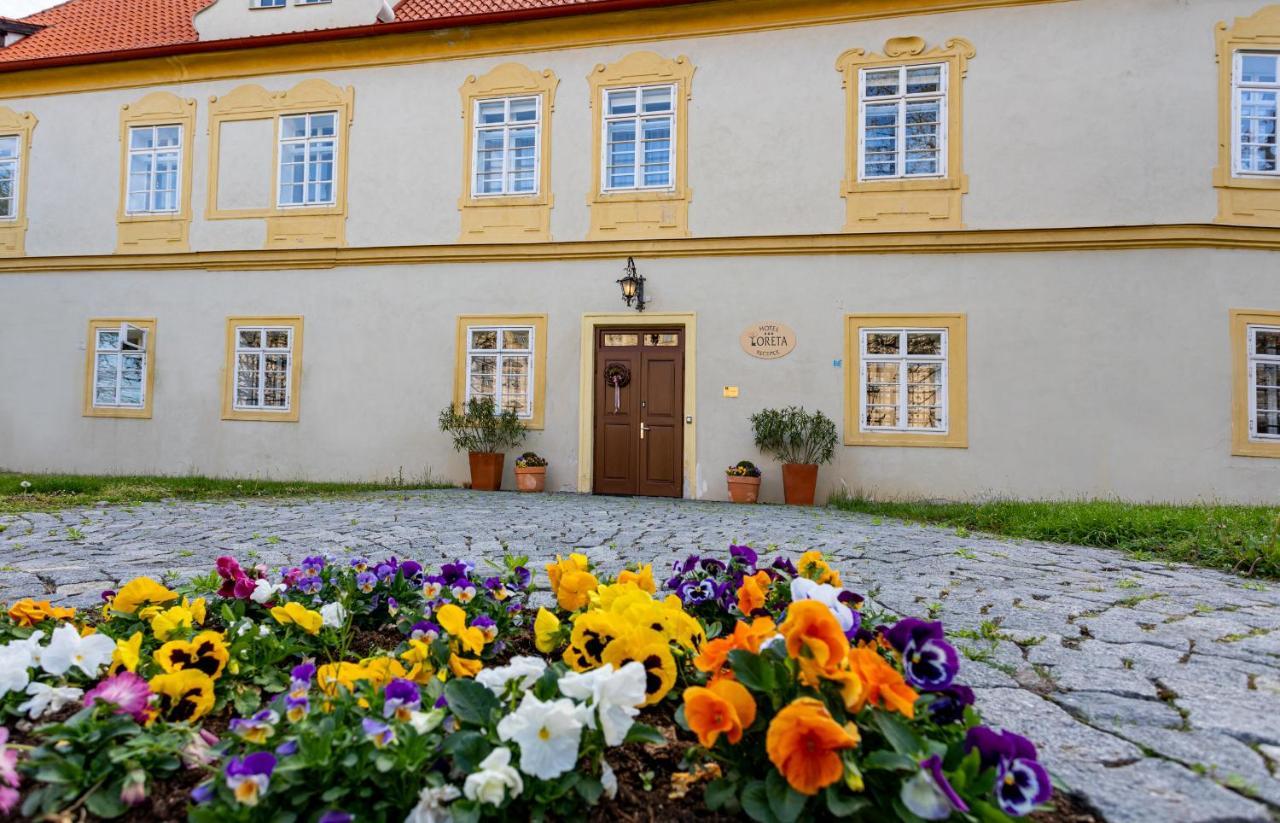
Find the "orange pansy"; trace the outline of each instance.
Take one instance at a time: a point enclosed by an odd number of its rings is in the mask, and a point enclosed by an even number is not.
[[[798,698],[778,713],[769,726],[766,738],[766,749],[770,760],[793,788],[800,793],[811,796],[823,788],[840,780],[845,770],[839,751],[856,747],[859,740],[836,722],[819,700],[812,698]]]
[[[701,671],[717,676],[727,662],[728,655],[732,650],[741,649],[758,655],[764,642],[776,636],[778,631],[774,621],[767,617],[760,617],[748,624],[742,621],[737,622],[732,635],[719,638],[703,643],[698,654],[693,659],[694,666]]]
[[[740,611],[745,615],[751,616],[755,611],[764,607],[768,590],[772,581],[767,572],[759,571],[753,576],[744,578],[742,584],[737,593],[737,604]]]
[[[838,671],[850,650],[849,644],[838,622],[827,606],[820,602],[811,600],[792,602],[786,618],[778,630],[785,636],[788,655],[801,660],[802,669],[807,685],[817,685],[812,680],[812,674],[827,676]]]
[[[858,701],[856,707],[850,706],[851,711],[859,711],[862,707],[861,703],[865,702],[901,713],[909,718],[914,718],[914,706],[919,694],[907,684],[900,673],[872,648],[864,646],[850,650],[848,659],[850,672],[860,679],[865,688],[862,701]]]
[[[33,626],[48,620],[69,620],[74,618],[76,612],[74,608],[52,606],[48,600],[38,601],[27,598],[16,602],[12,605],[8,612],[9,617],[21,626],[28,627]]]
[[[741,739],[744,730],[754,722],[756,715],[755,701],[744,687],[732,680],[720,679],[711,682],[708,687],[689,687],[684,692],[684,706],[686,722],[697,735],[701,744],[708,749],[714,746],[721,733],[725,733],[730,744],[737,744]]]

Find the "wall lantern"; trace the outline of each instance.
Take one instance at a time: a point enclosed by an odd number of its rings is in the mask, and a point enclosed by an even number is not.
[[[629,307],[634,303],[638,312],[643,312],[647,302],[644,295],[644,289],[645,277],[637,273],[633,258],[629,257],[624,272],[624,276],[616,282],[620,286],[624,303]]]

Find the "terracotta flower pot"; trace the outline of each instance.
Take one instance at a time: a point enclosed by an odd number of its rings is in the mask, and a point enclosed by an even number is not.
[[[735,503],[757,503],[761,478],[757,477],[727,475],[726,479],[731,500]]]
[[[782,467],[785,504],[790,505],[810,506],[814,504],[818,471],[819,467],[815,464],[784,464]]]
[[[471,486],[472,490],[489,491],[498,491],[501,487],[505,455],[501,453],[488,453],[470,452],[469,457],[471,476]]]
[[[546,474],[546,467],[518,467],[514,469],[516,481],[517,491],[522,492],[545,492]]]

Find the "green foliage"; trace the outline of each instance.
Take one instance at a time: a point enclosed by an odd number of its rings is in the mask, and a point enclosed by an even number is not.
[[[809,413],[802,407],[791,406],[783,409],[765,409],[751,416],[750,420],[754,435],[754,441],[757,448],[786,464],[823,464],[831,461],[838,439],[838,433],[835,425],[821,410]]]
[[[1026,539],[1118,549],[1152,559],[1184,562],[1265,577],[1280,578],[1280,508],[1259,506],[1177,505],[1140,504],[1101,500],[1052,502],[995,501],[983,503],[881,502],[837,494],[829,503],[842,510],[892,517]]]
[[[507,409],[499,413],[491,397],[472,397],[461,413],[452,403],[441,410],[438,420],[440,431],[451,436],[455,450],[459,452],[496,453],[516,448],[522,443],[527,433],[527,428],[514,411]]]

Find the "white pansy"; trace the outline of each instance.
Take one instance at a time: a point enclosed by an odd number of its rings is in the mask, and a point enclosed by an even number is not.
[[[32,656],[27,649],[16,644],[0,648],[0,698],[11,692],[20,692],[24,690],[30,681],[29,670],[33,665]]]
[[[345,624],[348,614],[347,610],[341,603],[333,602],[325,605],[321,607],[320,612],[322,619],[322,624],[327,627],[336,628],[342,628]]]
[[[914,815],[925,820],[946,820],[952,816],[953,806],[948,798],[925,771],[921,771],[903,784],[900,791],[900,798],[904,806]]]
[[[588,718],[588,725],[594,728],[596,715],[607,746],[621,745],[632,725],[641,705],[646,701],[646,672],[642,663],[632,661],[616,671],[610,663],[586,673],[568,672],[559,679],[560,692],[571,698],[588,701],[595,710]]]
[[[40,664],[44,671],[57,676],[65,675],[72,667],[79,668],[86,676],[95,677],[110,663],[115,649],[115,641],[105,635],[97,633],[82,637],[74,627],[64,623],[53,630],[49,644],[40,655]]]
[[[79,702],[84,694],[82,689],[71,687],[58,687],[38,682],[31,682],[27,687],[25,693],[31,698],[16,707],[18,711],[27,713],[29,718],[36,719],[59,711],[66,705]]]
[[[763,641],[760,647],[761,651],[776,647],[785,655],[785,637],[779,633]]]
[[[555,779],[573,768],[577,761],[581,734],[584,723],[583,710],[570,699],[563,698],[552,701],[542,701],[527,692],[516,711],[502,718],[497,728],[500,739],[517,743],[520,749],[519,769],[526,774],[545,780]]]
[[[602,759],[602,771],[600,780],[602,785],[604,794],[608,800],[612,800],[616,798],[619,787],[617,777],[610,764]]]
[[[423,735],[427,734],[440,726],[446,713],[440,709],[433,709],[428,711],[411,711],[408,722],[418,734]]]
[[[518,772],[510,766],[511,752],[507,747],[497,747],[479,765],[479,770],[467,776],[464,783],[463,791],[467,799],[499,807],[509,791],[512,798],[519,796],[523,789],[523,782]]]
[[[532,686],[546,671],[547,665],[543,659],[529,656],[518,656],[511,659],[507,666],[484,669],[475,676],[475,681],[487,687],[497,696],[501,696],[511,681],[517,681],[522,691]]]
[[[438,787],[426,786],[421,791],[418,804],[405,819],[405,823],[452,823],[452,814],[445,805],[458,798],[461,794],[457,787],[450,784]]]
[[[285,584],[281,583],[273,584],[268,580],[264,578],[256,581],[254,586],[254,590],[249,597],[254,602],[260,604],[264,604],[271,600],[278,593],[283,592],[286,588]]]
[[[11,641],[5,648],[25,651],[30,660],[29,667],[34,667],[40,664],[41,656],[44,650],[40,643],[45,635],[43,630],[37,630],[25,639]]]
[[[838,599],[843,590],[827,584],[821,584],[805,578],[797,577],[791,581],[791,593],[793,601],[808,600],[813,600],[824,603],[837,619],[843,631],[848,632],[854,627],[854,617],[851,609]]]

